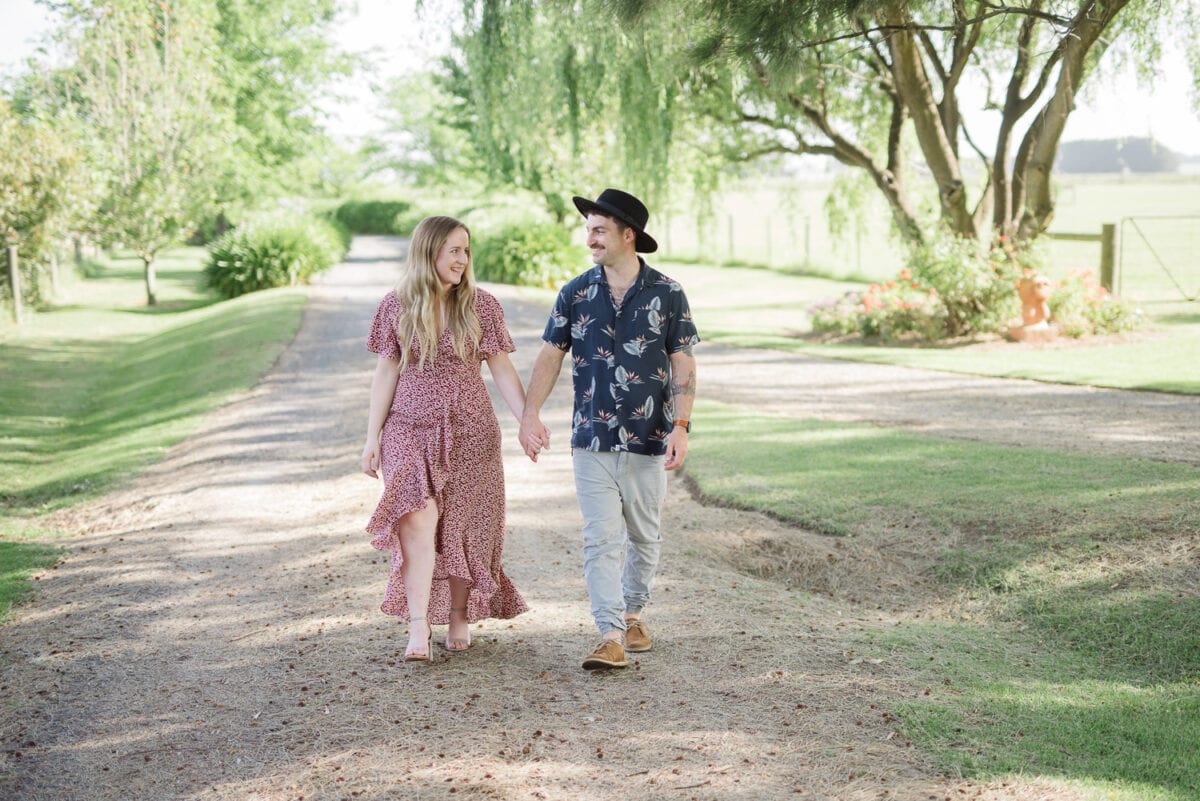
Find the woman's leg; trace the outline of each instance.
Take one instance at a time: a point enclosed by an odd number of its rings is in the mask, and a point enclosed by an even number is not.
[[[466,650],[470,645],[470,637],[468,611],[469,592],[471,586],[470,582],[458,577],[452,576],[448,578],[449,584],[451,606],[449,626],[445,643],[446,649],[450,651]]]
[[[428,645],[430,634],[430,625],[427,619],[435,561],[435,540],[438,517],[438,509],[434,500],[429,498],[424,509],[407,514],[397,524],[403,560],[401,571],[405,586],[411,622],[406,655],[419,654],[429,656]]]

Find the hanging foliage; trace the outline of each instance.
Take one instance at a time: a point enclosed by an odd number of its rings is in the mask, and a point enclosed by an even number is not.
[[[534,188],[549,196],[588,182],[587,169],[599,163],[603,175],[619,174],[636,190],[658,198],[675,177],[698,171],[681,170],[681,156],[710,167],[705,158],[719,155],[727,165],[787,154],[826,156],[862,173],[887,201],[896,230],[914,247],[938,224],[963,237],[1005,236],[1027,242],[1045,230],[1055,213],[1051,171],[1075,98],[1107,52],[1140,54],[1152,66],[1170,11],[1190,8],[1186,0],[1134,3],[1124,0],[1032,0],[1027,4],[866,2],[861,1],[781,3],[776,0],[624,0],[534,3],[528,0],[468,0],[454,62],[463,101],[477,124],[470,133],[480,159],[499,181]],[[988,143],[967,122],[994,115],[996,136]],[[963,114],[967,85],[986,88],[980,107]],[[1198,38],[1180,34],[1193,54]],[[1178,18],[1194,30],[1195,13]],[[932,217],[921,211],[932,196]]]

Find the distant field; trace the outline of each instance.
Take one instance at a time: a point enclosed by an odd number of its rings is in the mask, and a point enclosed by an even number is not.
[[[893,276],[902,264],[901,252],[889,231],[890,215],[882,200],[868,192],[861,227],[852,225],[841,239],[831,236],[825,202],[832,183],[831,177],[748,180],[724,192],[715,204],[712,221],[700,224],[694,209],[669,213],[653,227],[667,257],[718,264],[731,262],[783,269],[803,269],[832,277],[877,280]],[[1059,176],[1058,203],[1051,232],[1098,233],[1105,222],[1120,225],[1122,269],[1117,288],[1126,298],[1151,305],[1150,313],[1161,313],[1160,305],[1177,303],[1200,292],[1200,176]],[[1098,270],[1100,244],[1056,241],[1046,243],[1047,270],[1056,278],[1076,269]]]

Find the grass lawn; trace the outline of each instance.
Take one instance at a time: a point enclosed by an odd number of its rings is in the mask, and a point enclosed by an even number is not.
[[[902,734],[935,755],[945,770],[975,777],[1034,776],[1063,780],[1089,797],[1173,801],[1200,797],[1200,750],[1195,749],[1195,732],[1200,731],[1200,599],[1194,554],[1200,523],[1200,472],[1189,466],[946,440],[866,425],[777,418],[722,404],[698,402],[707,434],[692,441],[687,470],[702,492],[721,501],[765,512],[886,555],[890,538],[928,540],[928,576],[958,614],[919,618],[864,633],[863,652],[910,669],[926,688],[892,710],[902,720]]]
[[[738,346],[805,352],[827,357],[991,376],[1032,379],[1050,382],[1187,393],[1200,391],[1200,303],[1160,304],[1146,309],[1148,321],[1139,334],[1090,342],[1063,342],[1069,346],[1048,348],[997,342],[985,347],[924,347],[836,344],[823,344],[802,338],[811,328],[806,309],[820,300],[836,297],[863,284],[761,269],[664,262],[658,268],[683,283],[703,340]]]
[[[23,577],[55,556],[42,542],[53,534],[42,522],[48,513],[95,497],[159,459],[166,450],[192,433],[202,416],[255,383],[296,333],[305,300],[304,290],[292,289],[255,293],[221,304],[201,288],[202,249],[185,249],[164,255],[159,266],[159,305],[146,307],[141,266],[135,259],[115,259],[100,266],[94,277],[73,282],[59,303],[31,316],[22,330],[6,330],[0,360],[0,617],[23,590]]]

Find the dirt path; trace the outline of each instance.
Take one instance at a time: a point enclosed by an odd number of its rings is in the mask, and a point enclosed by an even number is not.
[[[388,568],[361,530],[377,498],[378,485],[356,472],[372,358],[361,345],[374,306],[395,277],[395,240],[357,239],[350,260],[313,289],[300,335],[259,387],[207,419],[201,431],[131,486],[64,520],[80,531],[65,562],[40,578],[37,596],[0,633],[0,799],[148,799],[712,799],[1071,798],[1055,789],[1030,785],[983,787],[938,776],[924,757],[895,736],[888,704],[925,692],[901,666],[864,660],[854,653],[851,637],[867,628],[892,625],[910,613],[880,593],[895,565],[840,572],[840,591],[811,597],[735,571],[729,559],[748,540],[785,534],[778,524],[760,515],[700,507],[673,478],[662,567],[649,620],[660,644],[627,671],[588,675],[577,664],[593,643],[577,543],[579,522],[567,451],[561,444],[534,467],[518,452],[513,421],[502,414],[509,498],[508,571],[533,608],[515,621],[481,623],[470,652],[414,667],[400,663],[405,629],[377,611]],[[799,414],[820,412],[929,426],[883,393],[861,407],[866,371],[838,386],[827,363],[806,364],[803,394],[768,357],[713,348],[700,356],[704,394],[746,401],[727,376],[753,358],[774,381],[761,387],[772,406],[807,396]],[[546,313],[498,287],[518,343],[517,366],[526,375]],[[561,433],[570,417],[564,379],[544,417]],[[826,540],[795,531],[786,533],[824,565],[835,549]],[[1171,436],[1144,419],[1146,429],[1111,441]],[[942,378],[968,399],[970,379]],[[937,416],[938,431],[950,431],[949,411]],[[908,392],[919,398],[924,386],[912,377]],[[1091,392],[1070,389],[1084,404]]]
[[[749,405],[768,413],[860,421],[915,430],[940,436],[985,441],[1008,445],[1082,451],[1200,465],[1200,396],[1117,390],[1010,379],[991,378],[837,360],[773,351],[754,351],[716,346],[704,350],[705,396]]]

